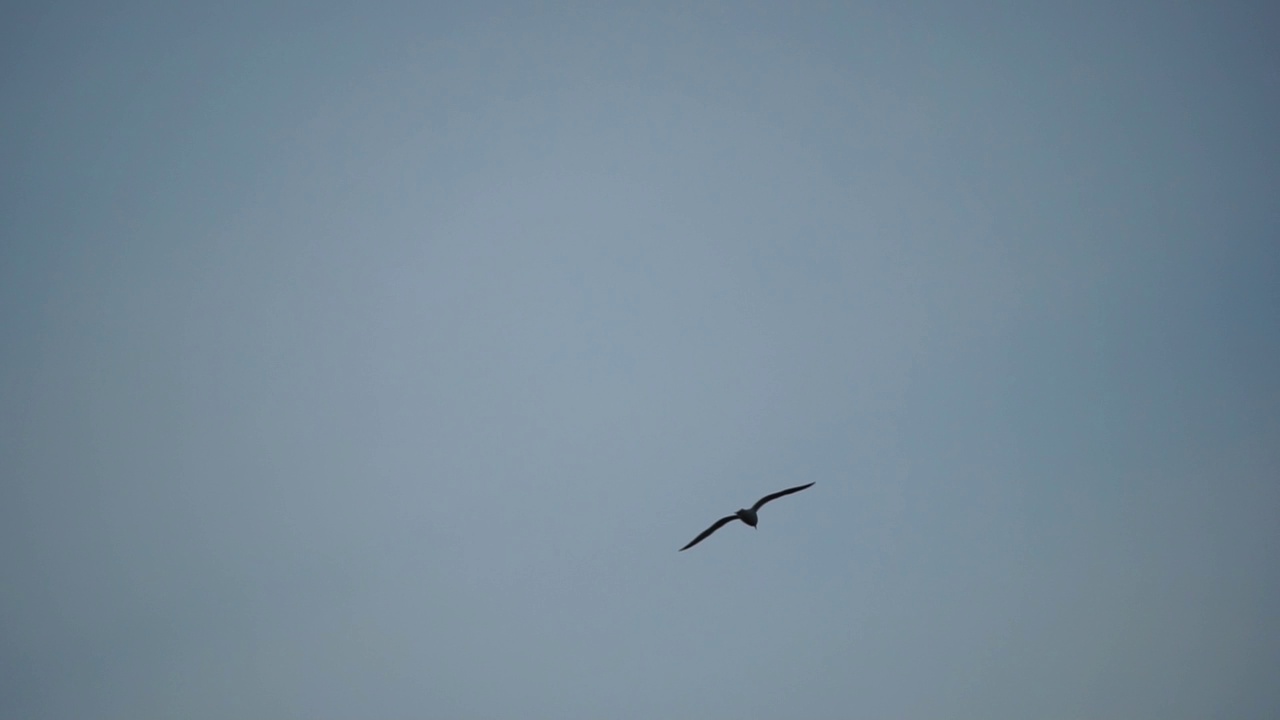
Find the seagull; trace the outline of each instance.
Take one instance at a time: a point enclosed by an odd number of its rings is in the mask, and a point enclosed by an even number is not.
[[[749,526],[756,528],[758,520],[758,511],[767,503],[778,498],[804,490],[816,483],[812,482],[807,484],[787,489],[765,496],[759,500],[749,509],[739,509],[735,514],[724,517],[717,521],[679,551],[687,550],[700,542],[726,524],[736,519],[740,519]]]

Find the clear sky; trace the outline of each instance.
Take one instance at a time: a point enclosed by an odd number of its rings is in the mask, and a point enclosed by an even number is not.
[[[818,719],[1153,720],[1280,717],[1280,70],[1280,12],[1273,3],[1000,2],[870,3],[173,3],[7,2],[0,26],[0,718]],[[765,508],[757,531],[735,522],[684,554],[676,551],[711,522],[771,491],[815,480],[815,487]]]

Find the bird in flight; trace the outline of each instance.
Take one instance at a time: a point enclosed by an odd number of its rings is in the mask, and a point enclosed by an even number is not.
[[[680,551],[687,550],[700,542],[726,524],[736,519],[740,519],[749,526],[756,528],[758,521],[758,511],[767,503],[778,498],[804,490],[816,483],[812,482],[807,484],[791,488],[767,495],[760,499],[749,509],[740,509],[733,514],[722,518],[716,522],[681,549]]]

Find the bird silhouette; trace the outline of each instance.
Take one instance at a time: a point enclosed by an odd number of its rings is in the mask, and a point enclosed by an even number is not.
[[[791,488],[767,495],[758,500],[750,509],[739,509],[734,514],[721,518],[686,545],[680,551],[687,550],[702,541],[724,525],[734,520],[739,520],[754,528],[758,525],[758,511],[767,503],[778,498],[804,490],[816,483],[812,482],[807,484]]]

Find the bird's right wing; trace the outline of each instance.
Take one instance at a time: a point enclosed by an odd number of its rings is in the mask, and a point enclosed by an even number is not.
[[[722,518],[700,534],[694,539],[679,551],[687,550],[700,542],[724,525],[738,518],[736,514]]]
[[[814,481],[804,485],[791,488],[768,495],[762,498],[755,503],[753,507],[753,511],[759,511],[764,505],[773,500],[808,488],[815,484]]]

